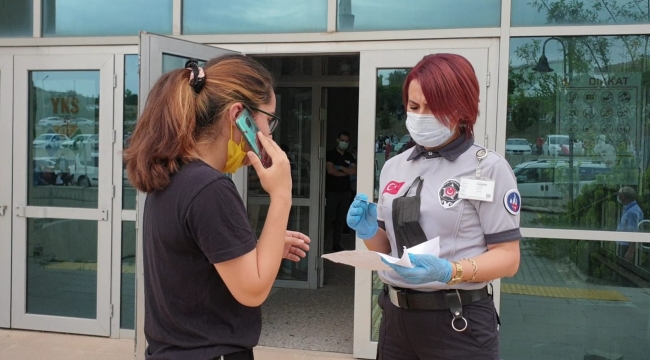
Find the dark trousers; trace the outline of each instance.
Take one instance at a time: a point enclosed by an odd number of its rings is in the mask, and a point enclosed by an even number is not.
[[[247,351],[243,351],[226,355],[222,357],[218,357],[213,359],[214,360],[221,360],[223,357],[223,360],[254,360],[254,354],[252,350],[245,350]]]
[[[451,325],[453,317],[450,310],[408,310],[397,307],[391,303],[387,293],[383,292],[379,297],[379,306],[383,309],[377,351],[377,360],[499,360],[499,341],[497,313],[491,296],[463,307],[463,315],[468,322],[467,330],[460,332],[455,331]]]
[[[327,192],[326,196],[325,239],[328,239],[329,233],[332,233],[333,240],[332,245],[334,247],[340,246],[342,230],[346,223],[347,212],[351,203],[352,195],[350,191],[344,192]]]

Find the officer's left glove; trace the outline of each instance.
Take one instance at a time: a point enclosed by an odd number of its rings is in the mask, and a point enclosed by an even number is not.
[[[433,282],[441,282],[445,283],[451,280],[452,274],[452,266],[451,262],[430,254],[414,254],[408,253],[410,260],[414,267],[410,268],[398,265],[392,264],[383,259],[381,260],[394,270],[408,282],[412,284],[421,284]]]

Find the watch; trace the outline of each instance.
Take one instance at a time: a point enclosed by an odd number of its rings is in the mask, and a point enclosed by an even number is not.
[[[456,270],[456,275],[451,280],[446,283],[449,285],[454,285],[458,284],[462,282],[463,270],[462,265],[458,262],[451,263],[455,266]]]

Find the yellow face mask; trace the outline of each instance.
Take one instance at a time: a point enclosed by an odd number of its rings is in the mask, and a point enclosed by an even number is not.
[[[244,148],[244,142],[243,137],[239,144],[236,144],[233,140],[233,129],[231,124],[231,137],[228,143],[228,148],[227,161],[223,170],[224,173],[235,173],[238,169],[242,167],[247,154]]]

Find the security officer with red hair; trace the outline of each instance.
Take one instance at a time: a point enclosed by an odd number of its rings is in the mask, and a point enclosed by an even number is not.
[[[490,282],[498,278],[514,276],[519,266],[519,254],[521,198],[517,190],[516,179],[507,161],[501,156],[474,143],[473,127],[479,114],[479,84],[472,65],[464,57],[453,54],[426,55],[409,73],[403,86],[404,104],[407,110],[406,126],[417,146],[390,159],[383,167],[380,178],[379,206],[368,202],[367,195],[359,194],[348,210],[347,223],[371,250],[401,258],[404,250],[430,240],[434,243],[432,254],[408,254],[414,268],[387,263],[393,270],[380,271],[379,275],[385,284],[384,293],[378,299],[383,312],[380,328],[377,358],[385,360],[484,359],[499,359],[498,317],[492,297]]]

